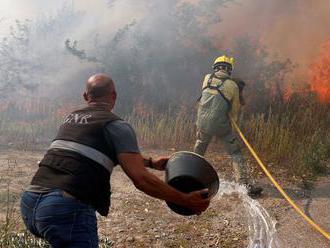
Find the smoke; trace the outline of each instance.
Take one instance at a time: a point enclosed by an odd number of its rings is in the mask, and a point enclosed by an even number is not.
[[[246,1],[239,1],[235,4],[230,4],[227,9],[223,9],[219,12],[223,19],[218,29],[226,33],[227,38],[223,41],[230,46],[234,38],[244,34],[259,40],[275,55],[284,58],[290,58],[293,62],[299,64],[296,73],[305,78],[308,68],[311,63],[318,55],[318,51],[322,44],[330,38],[330,2],[326,0],[308,1],[310,0],[294,0],[290,1],[280,0],[270,0],[266,1],[258,0],[248,0]],[[221,43],[221,39],[216,41]]]
[[[266,1],[258,0],[233,1],[225,0],[170,0],[166,1],[134,0],[115,0],[93,1],[89,0],[57,1],[31,0],[27,1],[13,0],[2,0],[0,4],[0,14],[4,17],[0,23],[0,35],[5,38],[0,44],[1,75],[0,88],[8,95],[18,91],[25,96],[30,94],[51,98],[78,98],[83,88],[83,81],[91,74],[97,72],[108,72],[116,81],[119,93],[119,109],[123,112],[129,112],[137,102],[142,101],[146,104],[165,107],[171,104],[191,104],[200,92],[200,82],[205,74],[210,72],[214,57],[225,52],[237,56],[236,74],[244,78],[264,96],[263,102],[269,96],[264,92],[275,85],[279,93],[288,80],[299,78],[306,80],[308,66],[315,57],[320,46],[330,35],[330,3],[326,0],[311,1],[305,0],[270,0]],[[288,58],[298,66],[293,72]],[[295,76],[288,77],[288,72]],[[21,20],[15,24],[15,19]]]

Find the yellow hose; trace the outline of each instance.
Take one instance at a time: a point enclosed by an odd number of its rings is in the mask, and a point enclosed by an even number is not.
[[[238,126],[234,120],[230,117],[233,126],[251,153],[264,172],[277,189],[281,194],[294,209],[299,214],[314,228],[327,239],[330,241],[330,234],[325,231],[318,225],[305,214],[294,202],[287,194],[277,182],[273,177],[256,153],[243,134]]]

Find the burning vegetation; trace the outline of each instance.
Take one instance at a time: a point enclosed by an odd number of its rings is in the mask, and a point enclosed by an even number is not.
[[[330,39],[322,45],[319,56],[311,66],[309,74],[310,76],[310,89],[317,94],[319,100],[323,103],[330,103]]]

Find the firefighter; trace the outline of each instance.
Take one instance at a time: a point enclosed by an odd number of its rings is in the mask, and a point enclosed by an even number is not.
[[[210,142],[213,137],[217,137],[222,144],[226,152],[231,156],[236,182],[240,183],[246,186],[250,196],[255,197],[259,196],[262,192],[262,188],[252,185],[247,174],[246,162],[241,152],[241,148],[233,132],[229,117],[230,116],[236,121],[237,121],[240,105],[244,105],[244,100],[242,95],[245,84],[242,80],[233,80],[231,77],[234,65],[234,58],[223,55],[219,57],[214,61],[213,68],[213,73],[206,75],[203,82],[201,99],[200,97],[199,102],[196,125],[197,127],[197,140],[194,148],[194,152],[203,156],[205,153]]]

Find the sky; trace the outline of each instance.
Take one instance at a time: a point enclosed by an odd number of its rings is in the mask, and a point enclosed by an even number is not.
[[[260,37],[266,46],[283,57],[290,57],[305,64],[307,63],[309,57],[315,56],[315,49],[328,39],[330,38],[330,0],[289,0],[237,0],[233,3],[229,3],[227,8],[223,8],[219,14],[224,21],[215,29],[227,34],[228,40],[223,42],[231,42],[237,35],[247,34]],[[42,15],[50,15],[56,12],[65,3],[73,3],[74,8],[86,12],[87,17],[92,19],[93,24],[101,30],[107,27],[111,18],[111,25],[120,27],[121,23],[139,17],[143,12],[143,8],[138,1],[132,1],[110,0],[100,0],[96,1],[90,0],[0,0],[0,19],[2,23],[0,26],[0,31],[3,32],[8,29],[9,24],[15,19],[32,18]],[[112,11],[109,17],[109,11],[107,5],[111,1],[116,7],[116,11]]]
[[[71,1],[63,0],[1,0],[0,7],[0,12],[1,16],[7,18],[11,19],[20,18],[32,18],[38,15],[47,14],[51,14],[59,8],[66,2],[70,3],[72,2],[76,8],[83,10],[91,9],[97,7],[98,11],[103,10],[106,6],[106,1],[75,0]]]
[[[330,39],[330,0],[237,0],[236,0],[227,4],[227,8],[221,8],[219,12],[222,21],[210,29],[215,37],[214,41],[221,47],[231,47],[237,37],[247,35],[252,38],[260,40],[262,44],[266,46],[273,55],[282,58],[288,58],[298,65],[296,71],[301,77],[305,77],[307,68],[319,55],[319,48]],[[73,4],[74,8],[85,13],[84,21],[78,26],[73,35],[75,39],[88,37],[89,31],[98,31],[103,37],[115,30],[134,20],[141,18],[146,14],[144,6],[148,0],[80,0],[0,0],[0,36],[8,31],[15,19],[34,19],[41,16],[47,16],[55,14],[64,4]],[[110,9],[106,6],[111,2],[115,7]],[[196,2],[209,0],[183,0]],[[149,0],[150,1],[161,1],[163,0]]]
[[[229,8],[221,10],[221,15],[223,19],[223,27],[230,38],[234,37],[245,32],[252,36],[259,36],[263,43],[272,51],[279,54],[283,57],[288,57],[304,65],[308,65],[308,63],[318,55],[319,49],[326,41],[330,39],[330,0],[262,0],[246,0],[237,2],[240,4],[232,4]]]
[[[17,19],[21,20],[28,19],[34,19],[43,16],[50,16],[55,15],[57,11],[66,4],[73,5],[75,10],[84,12],[86,16],[86,23],[93,23],[93,29],[106,30],[110,24],[113,30],[120,27],[124,19],[124,22],[130,21],[130,19],[139,18],[140,8],[142,7],[137,4],[130,5],[129,7],[127,1],[109,0],[99,0],[95,1],[91,0],[0,0],[0,34],[3,33],[8,32],[8,27]],[[108,3],[110,3],[112,1],[118,11],[113,11],[109,13]],[[87,33],[90,26],[89,25],[82,30]],[[126,12],[124,14],[122,10]]]

